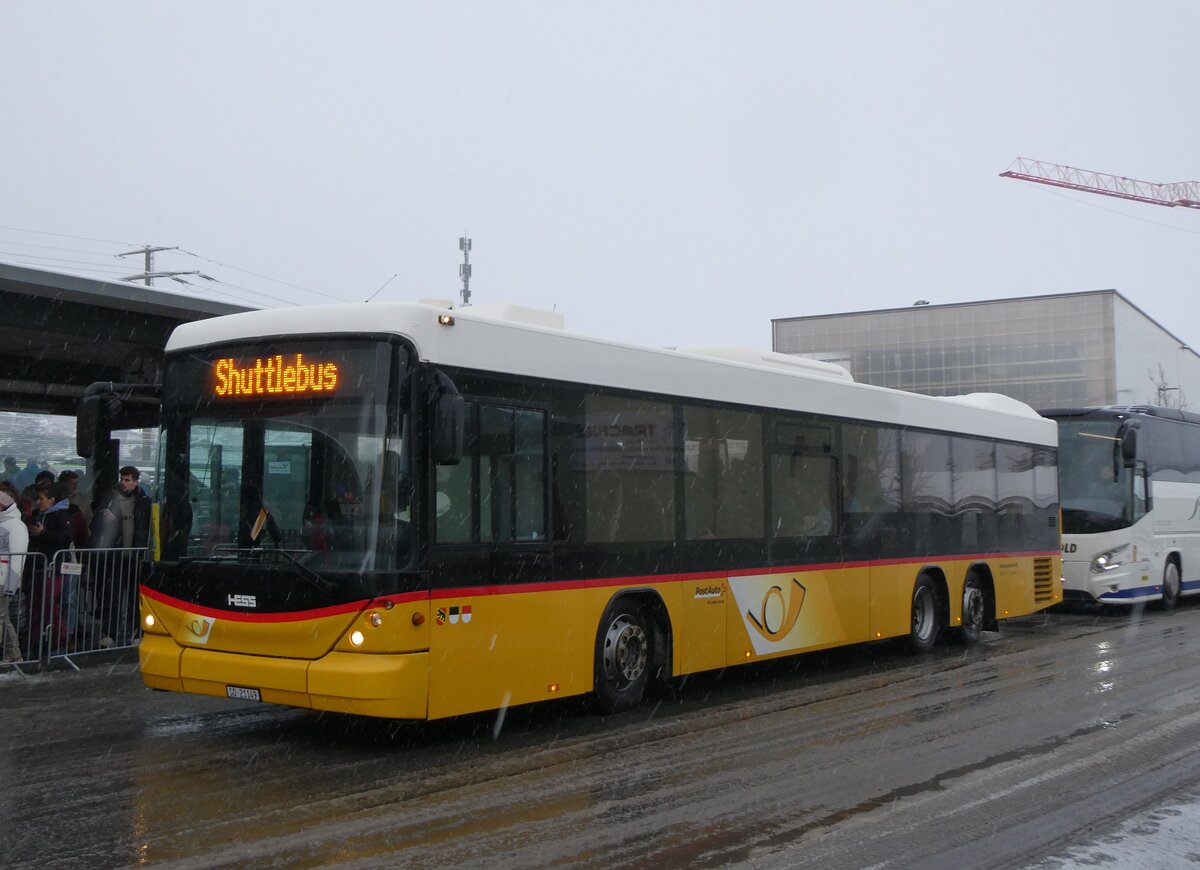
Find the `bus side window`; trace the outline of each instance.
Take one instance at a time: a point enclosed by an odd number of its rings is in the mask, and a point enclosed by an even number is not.
[[[828,536],[834,532],[834,463],[830,451],[832,442],[821,437],[822,431],[816,428],[777,422],[774,432],[771,466],[771,493],[772,535],[777,538],[792,537]]]
[[[435,498],[436,540],[440,543],[538,541],[546,538],[546,414],[542,410],[469,402],[466,407],[463,457],[458,464],[437,466],[437,485]]]

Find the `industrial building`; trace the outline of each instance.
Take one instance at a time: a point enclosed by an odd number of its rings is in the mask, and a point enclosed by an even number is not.
[[[1115,404],[1159,404],[1173,407],[1200,408],[1200,357],[1188,344],[1146,314],[1115,289],[953,304],[932,305],[921,301],[910,307],[841,314],[779,318],[772,321],[774,351],[833,362],[846,367],[857,381],[932,395],[954,395],[975,392],[1000,392],[1037,408]]]

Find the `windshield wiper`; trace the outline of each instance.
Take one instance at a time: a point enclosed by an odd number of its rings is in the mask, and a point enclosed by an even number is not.
[[[251,552],[271,553],[283,557],[299,570],[299,575],[319,591],[325,593],[333,592],[337,588],[335,583],[327,579],[313,569],[303,563],[289,551],[278,548],[274,549],[254,548]]]
[[[289,551],[281,549],[269,549],[261,547],[241,548],[225,553],[212,553],[207,555],[184,557],[178,560],[176,564],[182,565],[202,561],[210,562],[239,561],[248,556],[272,554],[283,557],[299,571],[299,576],[323,594],[336,591],[337,585],[303,563]]]

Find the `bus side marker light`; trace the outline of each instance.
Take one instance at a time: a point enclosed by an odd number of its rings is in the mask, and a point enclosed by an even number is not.
[[[365,639],[363,633],[359,630],[354,630],[350,636],[350,640],[351,644],[357,647],[362,645]]]
[[[745,658],[749,659],[752,655],[752,651],[748,650],[745,653]]]
[[[423,614],[419,612],[414,612],[411,619],[413,626],[419,626],[423,624],[425,620],[425,618]]]
[[[559,689],[559,684],[556,683],[548,685],[547,690],[550,694],[556,693]]]

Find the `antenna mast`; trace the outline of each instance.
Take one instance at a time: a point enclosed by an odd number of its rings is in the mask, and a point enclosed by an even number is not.
[[[469,259],[469,255],[472,247],[472,242],[471,238],[465,237],[460,237],[459,242],[459,247],[463,254],[464,261],[459,268],[459,272],[462,283],[462,307],[469,306],[470,293],[469,285],[472,269]]]

